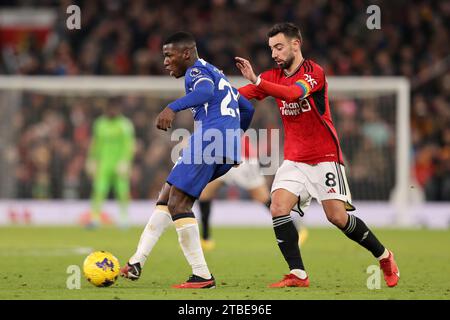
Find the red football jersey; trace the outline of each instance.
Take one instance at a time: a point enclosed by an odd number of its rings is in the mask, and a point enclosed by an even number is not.
[[[261,78],[270,82],[285,86],[297,85],[303,90],[304,94],[300,99],[292,100],[284,100],[276,98],[285,131],[284,158],[291,161],[315,164],[322,162],[338,162],[343,164],[342,154],[337,134],[332,121],[328,97],[328,87],[323,69],[310,59],[304,61],[294,73],[288,76],[279,68],[268,70],[261,74]],[[240,93],[248,99],[254,98],[261,100],[269,95],[257,85],[250,84],[239,89]]]

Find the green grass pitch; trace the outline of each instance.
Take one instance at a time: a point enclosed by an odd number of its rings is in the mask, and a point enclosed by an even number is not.
[[[395,288],[389,288],[381,280],[381,289],[369,290],[367,286],[367,267],[378,263],[367,251],[348,239],[338,229],[309,229],[309,236],[302,250],[303,258],[310,277],[311,287],[304,288],[268,289],[267,285],[280,279],[288,270],[274,239],[273,231],[269,228],[214,228],[213,233],[217,249],[206,253],[207,262],[217,281],[217,288],[207,290],[188,290],[172,289],[171,285],[186,280],[191,271],[179,247],[175,232],[172,228],[163,235],[145,266],[142,277],[138,282],[131,282],[121,278],[112,286],[107,288],[95,288],[82,277],[81,289],[70,290],[65,286],[68,277],[67,268],[71,265],[81,266],[86,254],[80,248],[112,251],[123,265],[134,251],[142,229],[136,227],[123,232],[111,227],[89,232],[81,228],[7,227],[0,229],[0,299],[240,299],[244,300],[261,299],[267,300],[284,299],[450,299],[450,231],[375,229],[376,234],[386,245],[394,250],[401,273],[399,285]]]

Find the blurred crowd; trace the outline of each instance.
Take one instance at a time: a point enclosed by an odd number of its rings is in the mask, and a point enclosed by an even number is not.
[[[171,155],[175,145],[182,141],[172,140],[170,132],[164,132],[156,129],[154,119],[163,106],[167,105],[168,100],[146,95],[125,95],[113,97],[99,95],[51,94],[28,92],[23,94],[20,109],[15,113],[12,130],[17,133],[17,139],[9,145],[15,155],[15,179],[17,183],[16,196],[20,198],[57,199],[70,199],[89,198],[91,191],[91,177],[87,176],[86,159],[91,139],[93,121],[111,104],[113,99],[121,105],[123,114],[133,121],[136,138],[136,148],[131,175],[131,194],[134,199],[156,198],[176,158]],[[395,143],[394,134],[391,129],[395,118],[394,97],[373,99],[342,98],[331,101],[335,107],[335,122],[343,143],[343,149],[348,167],[347,173],[350,183],[354,190],[353,195],[358,199],[388,199],[395,182]],[[257,110],[252,122],[252,127],[257,130],[267,128],[269,137],[265,142],[260,134],[251,147],[257,148],[269,156],[282,157],[283,141],[281,132],[277,142],[280,152],[270,147],[270,131],[282,127],[274,100],[267,100],[255,103]],[[193,126],[192,115],[188,110],[177,115],[173,128],[186,128],[192,132]],[[230,198],[247,196],[244,191],[237,188],[222,189],[222,196]],[[272,181],[273,176],[266,176],[268,184]],[[358,108],[364,112],[358,113]]]
[[[42,44],[31,36],[14,49],[1,46],[0,74],[91,75],[154,75],[165,74],[162,64],[161,44],[165,36],[177,30],[188,30],[196,36],[201,57],[218,66],[229,75],[238,75],[233,58],[237,55],[250,58],[258,72],[273,66],[265,35],[271,25],[280,21],[293,21],[301,27],[304,39],[303,54],[322,65],[328,75],[380,75],[385,76],[398,75],[407,76],[411,80],[412,173],[429,200],[450,200],[450,110],[449,101],[450,83],[448,22],[450,18],[450,3],[445,1],[360,1],[226,0],[209,0],[188,2],[179,0],[125,1],[114,0],[94,1],[6,1],[1,5],[55,8],[59,17],[47,41]],[[71,101],[30,94],[19,120],[22,132],[20,139],[26,147],[27,140],[54,126],[52,132],[60,130],[61,135],[42,143],[32,143],[33,148],[21,148],[21,159],[25,159],[16,171],[20,181],[30,175],[24,163],[33,158],[44,172],[59,170],[66,172],[65,182],[55,173],[41,176],[38,170],[33,172],[35,184],[22,183],[21,195],[36,197],[46,182],[56,193],[67,192],[59,184],[70,185],[70,181],[80,180],[78,184],[86,183],[82,190],[89,190],[88,183],[82,173],[83,156],[88,143],[92,118],[101,111],[102,99],[87,102],[77,98],[69,108],[62,108]],[[353,190],[358,190],[358,184],[384,189],[380,184],[393,184],[389,177],[383,181],[375,181],[387,170],[393,170],[393,124],[389,111],[378,110],[382,102],[339,100],[333,107],[341,138],[351,142],[343,144],[344,152],[351,164],[351,185]],[[147,108],[148,104],[143,97],[126,97],[124,101],[124,112],[131,117],[141,138],[133,174],[136,197],[154,196],[157,192],[137,178],[145,175],[151,181],[163,180],[164,170],[153,170],[167,165],[165,137],[151,128],[156,110]],[[67,18],[66,7],[74,2],[80,5],[82,16],[81,30],[68,30],[65,23]],[[381,9],[381,30],[369,30],[366,26],[367,14],[366,9],[369,4],[378,4]],[[278,126],[277,120],[256,119],[254,126]],[[395,103],[389,100],[386,105],[393,108]],[[372,198],[368,191],[362,198]],[[376,167],[368,165],[368,161],[376,163]],[[377,173],[367,171],[377,167]]]

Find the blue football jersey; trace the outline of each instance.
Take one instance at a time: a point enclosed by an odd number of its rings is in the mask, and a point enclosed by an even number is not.
[[[198,156],[200,152],[208,157],[210,155],[216,159],[226,158],[240,163],[240,118],[238,101],[239,95],[238,91],[232,87],[225,75],[217,68],[202,59],[198,59],[193,66],[187,69],[185,76],[185,89],[187,94],[194,90],[196,86],[203,81],[210,81],[214,86],[214,95],[209,101],[201,105],[191,107],[195,123],[195,128],[190,140],[188,148],[190,154]],[[185,152],[183,156],[188,156]]]

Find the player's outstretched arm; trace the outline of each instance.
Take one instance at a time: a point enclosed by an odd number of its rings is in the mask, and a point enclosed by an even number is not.
[[[289,86],[284,85],[280,85],[258,77],[255,85],[263,91],[270,96],[283,100],[288,101],[292,101],[305,98],[311,93],[311,88],[300,80],[294,84]]]
[[[186,109],[195,106],[200,105],[209,101],[214,95],[214,85],[212,81],[198,81],[194,86],[194,90],[185,96],[181,98],[176,100],[168,105],[158,116],[156,120],[156,124],[157,128],[165,131],[170,128],[175,117],[175,113]]]
[[[250,81],[261,91],[270,96],[287,101],[291,101],[305,98],[313,92],[314,86],[308,82],[304,80],[299,80],[294,84],[289,86],[281,85],[272,82],[262,78],[261,76],[257,77],[254,72],[250,62],[245,59],[240,57],[236,57],[236,64],[239,69],[244,77]],[[244,89],[242,94],[246,95]],[[239,91],[241,92],[242,87]]]

